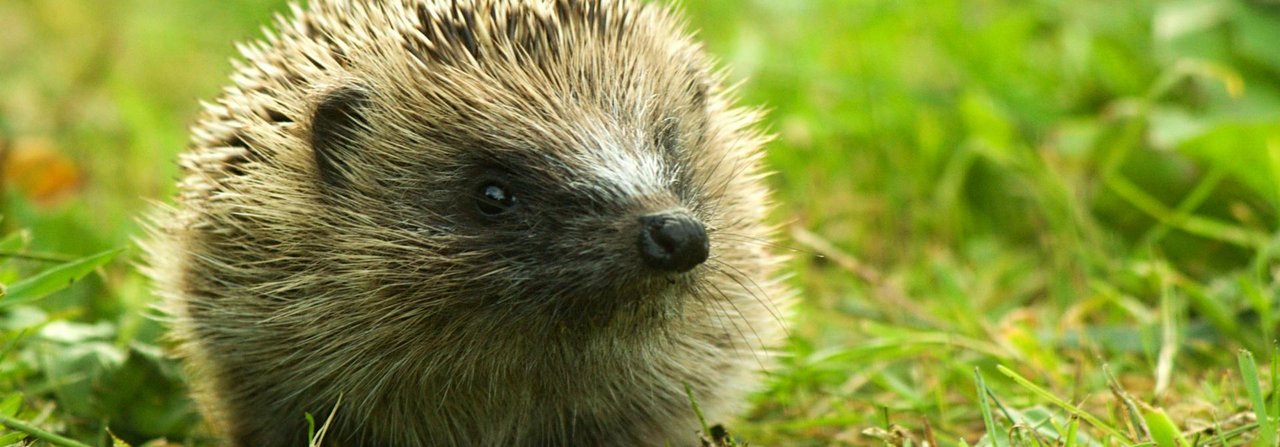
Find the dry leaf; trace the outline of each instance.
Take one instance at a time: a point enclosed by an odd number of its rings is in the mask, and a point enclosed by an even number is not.
[[[78,189],[82,182],[82,175],[80,170],[71,159],[58,150],[54,142],[46,138],[21,138],[13,142],[6,154],[6,159],[0,164],[3,168],[3,177],[6,187],[14,189],[34,203],[47,206],[52,205],[68,197]]]

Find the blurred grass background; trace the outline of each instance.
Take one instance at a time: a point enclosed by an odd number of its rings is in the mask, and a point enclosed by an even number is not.
[[[1275,427],[1276,402],[1258,410],[1250,386],[1271,390],[1280,262],[1280,2],[1263,0],[1081,1],[1045,0],[686,0],[681,4],[708,47],[743,85],[744,102],[769,106],[768,126],[780,136],[768,149],[779,210],[802,302],[786,360],[752,414],[729,428],[755,445],[979,444],[1116,445],[1144,442],[1167,446],[1150,409],[1159,409],[1188,443],[1237,445]],[[84,279],[37,301],[0,300],[0,414],[95,445],[108,442],[107,429],[133,444],[164,437],[172,442],[208,445],[184,396],[181,376],[165,352],[147,283],[136,270],[138,217],[154,201],[168,200],[197,100],[213,98],[227,81],[235,42],[251,39],[286,2],[246,0],[5,0],[0,5],[0,285],[32,284],[68,261],[123,246],[128,250]],[[1253,350],[1263,364],[1263,379],[1241,378],[1236,350]],[[0,440],[14,443],[25,435],[11,432]]]

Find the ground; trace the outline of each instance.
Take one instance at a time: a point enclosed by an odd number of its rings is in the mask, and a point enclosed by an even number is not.
[[[751,413],[727,426],[735,437],[755,445],[1108,445],[1275,444],[1277,294],[1280,290],[1280,4],[1262,0],[1101,1],[1011,0],[685,0],[680,7],[741,88],[745,102],[768,107],[767,126],[779,137],[768,147],[783,242],[800,302],[783,362]],[[209,445],[185,396],[182,375],[167,356],[148,285],[137,269],[140,213],[173,194],[174,155],[184,147],[199,99],[211,99],[225,82],[236,41],[254,38],[283,1],[233,0],[10,0],[0,3],[0,283],[8,287],[0,306],[0,395],[0,443],[55,434],[93,445],[108,443],[108,430],[134,446],[162,437],[177,444]]]

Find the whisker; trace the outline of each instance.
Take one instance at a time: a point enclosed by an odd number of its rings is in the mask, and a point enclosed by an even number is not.
[[[785,320],[765,289],[738,268],[730,264],[718,259],[711,259],[718,266],[722,266],[734,270],[732,272],[725,270],[717,270],[723,275],[736,283],[751,296],[756,300],[756,302],[766,309],[783,330],[785,335],[790,336],[792,335]],[[752,291],[743,281],[744,279],[751,284],[759,294]]]
[[[724,181],[709,195],[715,198],[712,209],[719,210],[724,201],[729,196],[725,193],[736,178],[752,166],[749,164],[744,164],[744,159],[735,159],[729,175],[725,177]]]
[[[738,333],[740,338],[746,342],[748,350],[751,352],[753,358],[761,370],[767,370],[763,361],[760,357],[760,351],[764,351],[766,348],[764,341],[752,324],[750,320],[745,318],[732,318],[720,302],[727,303],[731,306],[739,317],[743,317],[743,314],[730,297],[725,292],[712,282],[706,283],[715,290],[721,298],[721,300],[712,300],[733,326]],[[739,326],[735,320],[741,319],[752,333],[760,349],[758,350],[751,343]]]
[[[697,186],[696,190],[704,190],[714,176],[716,172],[718,172],[723,163],[729,156],[732,151],[726,149],[714,165],[710,169],[706,171],[706,174]]]
[[[720,303],[720,299],[714,299],[709,301],[715,306],[720,313],[720,315],[725,317],[734,328],[734,331],[738,333],[739,337],[745,339],[745,334],[736,324],[729,316],[728,310]],[[717,323],[726,339],[733,339],[732,335],[724,325],[723,320]],[[696,287],[698,295],[713,295],[712,291],[700,285]],[[719,294],[721,299],[727,299],[723,294]]]
[[[826,258],[826,255],[813,250],[809,250],[779,243],[765,239],[734,233],[720,231],[715,234],[719,237],[731,238],[737,242],[752,243],[762,246],[784,250],[796,253],[808,255],[820,258]]]

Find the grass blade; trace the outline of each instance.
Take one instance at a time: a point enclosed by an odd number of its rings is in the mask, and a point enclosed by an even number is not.
[[[1078,443],[1078,438],[1079,418],[1073,415],[1070,419],[1067,430],[1063,447],[1077,447]]]
[[[1280,383],[1280,346],[1273,345],[1270,366],[1271,379],[1270,383],[1272,388],[1271,393],[1272,400],[1269,412],[1270,417],[1280,419],[1280,392],[1277,392],[1277,384]]]
[[[111,260],[124,250],[114,249],[89,256],[56,266],[27,279],[16,282],[9,286],[0,300],[0,308],[34,301],[65,288]]]
[[[51,445],[62,447],[90,447],[90,446],[36,427],[25,422],[5,415],[0,415],[0,425],[7,427],[13,430],[21,432],[35,438],[46,442]]]
[[[1127,443],[1135,442],[1118,429],[1107,424],[1076,406],[1056,396],[1049,391],[1042,388],[1003,365],[997,365],[997,370],[1028,390],[1062,408],[1093,426],[1102,430],[1114,437]]]
[[[974,372],[978,395],[979,404],[987,432],[987,437],[991,442],[992,445],[1000,445],[997,441],[999,432],[998,427],[995,423],[988,394],[989,392],[984,379],[979,369],[975,366]]]
[[[1185,447],[1191,445],[1182,435],[1178,428],[1163,409],[1146,406],[1144,406],[1142,413],[1143,421],[1149,432],[1151,439],[1160,447]]]
[[[1239,355],[1239,364],[1244,385],[1254,408],[1256,417],[1259,425],[1257,437],[1254,442],[1254,446],[1265,447],[1276,447],[1276,420],[1269,416],[1266,403],[1262,393],[1255,360],[1253,354],[1246,350],[1240,350]]]

